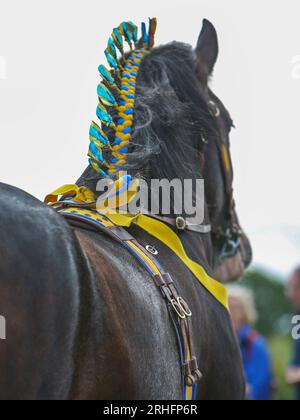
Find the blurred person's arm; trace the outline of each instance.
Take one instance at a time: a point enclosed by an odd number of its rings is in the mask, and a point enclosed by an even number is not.
[[[295,385],[299,383],[300,383],[300,367],[290,367],[287,372],[286,375],[286,382],[290,385]]]
[[[253,347],[252,357],[252,361],[254,369],[253,372],[254,374],[251,381],[252,397],[255,400],[269,400],[272,396],[271,394],[273,378],[272,377],[272,365],[268,349],[266,343],[261,336],[255,343]]]

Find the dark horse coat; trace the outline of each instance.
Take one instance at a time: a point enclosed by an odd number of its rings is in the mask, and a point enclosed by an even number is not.
[[[0,312],[7,320],[7,340],[0,342],[0,399],[180,399],[182,390],[179,353],[174,330],[166,306],[159,291],[145,271],[128,252],[103,235],[69,227],[65,220],[54,211],[26,193],[13,187],[0,184]],[[212,95],[207,86],[207,78],[213,67],[217,54],[217,43],[215,31],[206,21],[197,45],[197,55],[187,46],[175,43],[155,50],[144,60],[139,77],[135,121],[135,143],[128,169],[133,175],[140,175],[147,179],[158,178],[205,179],[207,200],[206,217],[212,224],[227,224],[224,214],[226,196],[220,163],[214,140],[221,133],[207,110],[207,99]],[[193,313],[196,347],[200,368],[204,376],[198,390],[198,397],[205,399],[242,399],[244,395],[244,380],[238,347],[228,312],[205,290],[182,263],[164,245],[137,228],[131,230],[143,245],[154,245],[159,252],[159,259],[172,276],[182,296],[188,301]],[[210,236],[187,232],[181,236],[190,257],[203,265],[212,275],[218,263],[219,242]],[[97,179],[89,167],[77,183],[95,190]],[[250,247],[244,237],[239,254],[245,266],[249,263]],[[229,117],[225,108],[218,102],[227,132]],[[201,140],[204,134],[210,140],[207,146]]]

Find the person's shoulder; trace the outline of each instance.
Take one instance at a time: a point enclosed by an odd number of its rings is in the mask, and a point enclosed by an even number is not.
[[[293,367],[297,367],[297,369],[300,365],[300,339],[296,340],[295,339],[294,350],[294,355],[290,365]]]
[[[296,339],[298,340],[295,340],[295,344],[296,350],[297,348],[300,353],[300,339]]]

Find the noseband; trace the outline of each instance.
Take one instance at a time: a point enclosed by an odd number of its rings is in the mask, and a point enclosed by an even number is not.
[[[219,257],[219,259],[222,263],[225,260],[235,256],[240,249],[241,241],[242,231],[237,224],[233,223],[228,227],[226,231],[220,227],[212,230],[213,235],[220,241],[222,242],[222,245]]]

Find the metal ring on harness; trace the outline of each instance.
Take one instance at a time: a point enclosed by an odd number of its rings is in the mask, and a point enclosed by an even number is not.
[[[145,248],[149,253],[155,256],[159,255],[158,254],[158,251],[157,250],[154,246],[150,245],[147,245]]]
[[[221,112],[220,114],[220,110],[219,108],[214,101],[211,100],[209,101],[208,102],[210,113],[211,115],[216,118],[220,116]]]

